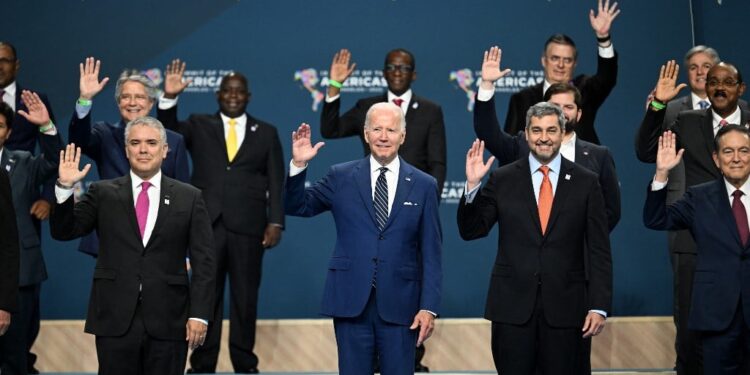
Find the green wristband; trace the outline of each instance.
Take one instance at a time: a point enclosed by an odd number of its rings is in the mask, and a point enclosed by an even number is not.
[[[344,86],[343,85],[342,83],[332,79],[329,79],[329,83],[331,87],[332,86],[340,89]]]
[[[658,111],[663,109],[666,108],[666,105],[656,100],[652,100],[650,104],[651,107]]]
[[[44,126],[39,128],[39,132],[41,133],[45,133],[50,130],[54,128],[54,123],[50,120],[47,125]]]
[[[92,105],[92,101],[87,99],[79,98],[78,97],[77,104],[78,104],[82,106],[90,106]]]

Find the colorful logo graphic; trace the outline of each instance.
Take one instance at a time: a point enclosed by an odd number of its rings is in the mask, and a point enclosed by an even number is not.
[[[317,89],[316,86],[319,81],[318,75],[316,69],[312,68],[305,69],[296,71],[294,77],[295,81],[300,81],[305,89],[310,93],[312,101],[312,106],[311,108],[313,112],[317,112],[320,104],[323,100],[325,96],[322,92]]]
[[[341,93],[365,93],[380,94],[384,93],[387,87],[387,83],[382,74],[382,70],[372,69],[358,69],[353,71],[350,77],[345,80],[341,89]],[[302,85],[309,93],[312,100],[312,111],[317,111],[320,105],[325,98],[325,92],[329,86],[328,69],[307,68],[294,71],[294,80],[299,81]]]
[[[469,112],[473,111],[474,106],[475,102],[475,91],[471,89],[471,86],[474,82],[472,71],[467,68],[453,71],[450,71],[449,81],[456,81],[458,87],[464,91],[466,95],[468,100],[467,109]]]

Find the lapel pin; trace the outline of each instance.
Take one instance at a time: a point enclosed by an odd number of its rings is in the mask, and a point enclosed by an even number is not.
[[[406,178],[405,176],[405,181],[411,181],[411,178],[407,176]]]
[[[255,124],[250,127],[252,128],[250,128],[252,132],[255,132],[257,130],[258,126],[258,124]]]
[[[414,102],[412,105],[412,109],[417,109],[419,106],[418,102]]]
[[[10,172],[11,168],[11,167],[9,164],[5,166],[6,171],[9,172]]]
[[[583,154],[585,155],[589,155],[589,152],[588,151],[584,151]]]
[[[571,179],[571,175],[567,174],[565,176],[565,180],[569,180]]]
[[[164,199],[164,204],[167,205],[171,204],[170,203],[170,200],[167,198]]]
[[[14,164],[16,161],[16,159],[12,158],[11,157],[8,161],[10,162],[8,163]]]

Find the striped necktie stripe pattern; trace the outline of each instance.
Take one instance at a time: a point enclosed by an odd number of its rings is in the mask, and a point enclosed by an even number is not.
[[[382,232],[388,219],[388,188],[385,173],[389,170],[385,167],[379,168],[380,172],[376,182],[375,191],[373,202],[378,229]]]

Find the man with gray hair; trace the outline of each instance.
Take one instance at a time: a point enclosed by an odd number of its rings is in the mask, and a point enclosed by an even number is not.
[[[325,177],[306,189],[305,182],[308,164],[317,154],[323,143],[312,145],[310,125],[302,124],[292,135],[292,159],[286,185],[285,211],[289,216],[311,217],[330,210],[337,225],[337,238],[328,268],[321,313],[333,317],[341,374],[373,374],[376,352],[383,374],[414,374],[415,351],[432,333],[435,317],[440,308],[442,235],[437,208],[439,200],[436,179],[405,162],[397,153],[406,138],[406,127],[403,112],[393,103],[381,102],[372,105],[367,111],[363,128],[365,140],[371,151],[365,158],[332,166]]]
[[[110,179],[123,176],[128,173],[129,167],[125,152],[125,144],[124,127],[126,123],[149,114],[156,99],[157,89],[151,80],[137,71],[125,70],[117,82],[115,96],[121,117],[119,121],[113,123],[102,121],[91,124],[92,99],[101,91],[109,80],[108,76],[99,81],[101,62],[89,56],[80,66],[80,79],[79,84],[80,92],[69,127],[69,141],[81,147],[83,153],[96,162],[100,179]],[[168,149],[161,167],[165,175],[183,182],[189,182],[189,170],[187,153],[183,138],[180,134],[167,130],[166,137]],[[90,255],[97,256],[96,237],[85,237],[81,242],[79,250]]]
[[[539,102],[527,110],[525,131],[529,150],[529,155],[494,171],[480,192],[481,181],[494,162],[494,156],[484,163],[484,142],[476,139],[466,155],[466,184],[464,196],[459,204],[457,219],[460,234],[465,241],[485,237],[497,222],[499,226],[499,243],[487,299],[485,318],[493,322],[491,347],[497,371],[502,374],[533,374],[537,369],[543,374],[563,373],[576,374],[584,367],[583,338],[598,335],[604,329],[607,313],[611,312],[612,290],[612,267],[605,205],[597,174],[562,157],[560,151],[566,120],[561,108],[551,103]]]
[[[52,237],[59,240],[71,240],[97,230],[101,247],[94,274],[85,328],[86,332],[95,335],[99,373],[104,375],[157,374],[179,375],[184,371],[188,348],[193,349],[203,344],[213,309],[216,269],[210,218],[199,189],[163,175],[161,168],[168,151],[165,130],[159,121],[151,117],[140,117],[129,122],[125,130],[124,150],[129,166],[128,174],[117,178],[94,182],[78,203],[71,198],[74,185],[83,179],[90,169],[90,163],[79,170],[81,148],[70,143],[60,154],[61,159],[55,191],[57,203],[50,222]],[[192,275],[188,275],[184,262],[188,249],[193,260]]]

